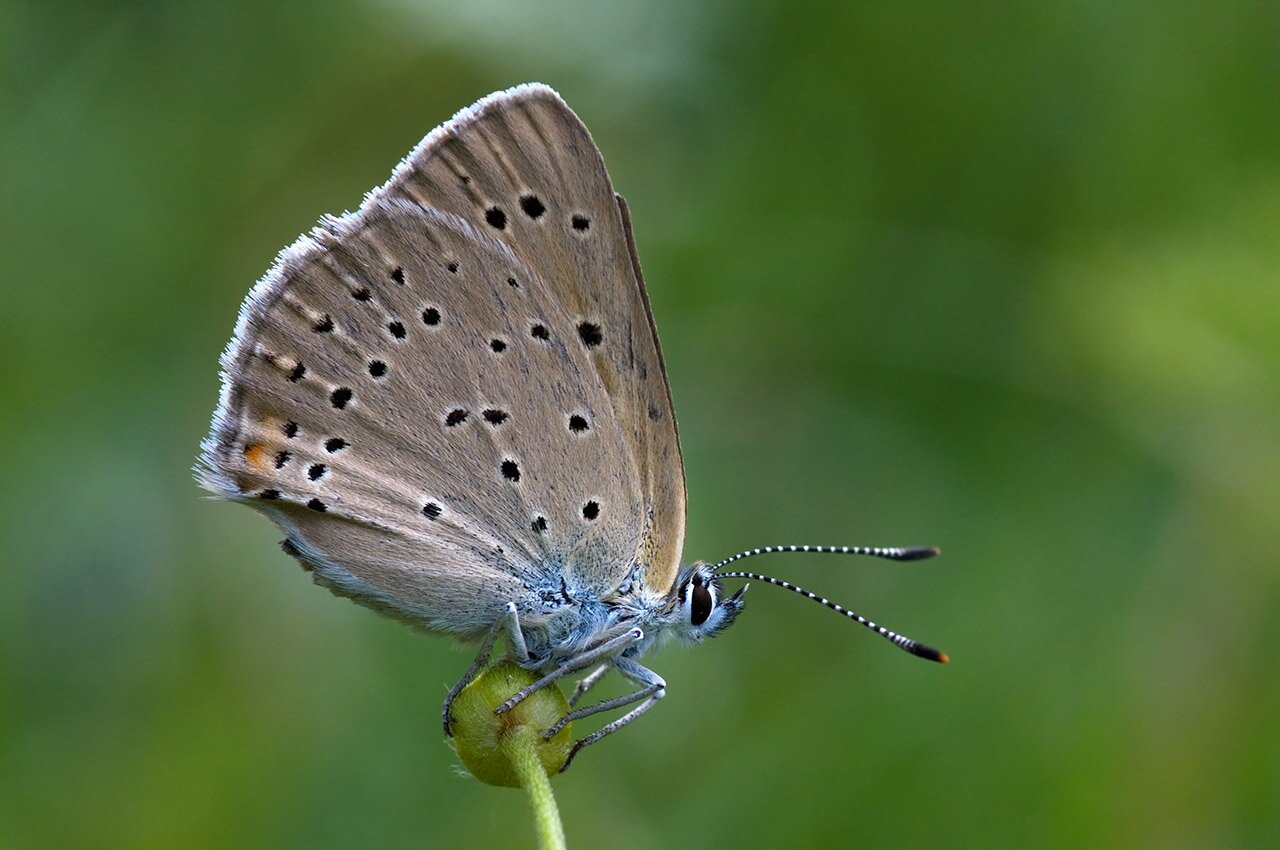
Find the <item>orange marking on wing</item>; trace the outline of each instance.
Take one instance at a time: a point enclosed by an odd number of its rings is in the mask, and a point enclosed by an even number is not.
[[[260,470],[267,470],[271,468],[271,457],[269,452],[266,447],[261,444],[254,443],[245,445],[243,452],[246,463],[251,467]]]

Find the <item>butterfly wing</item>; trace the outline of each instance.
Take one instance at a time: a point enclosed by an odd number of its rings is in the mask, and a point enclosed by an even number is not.
[[[487,628],[507,601],[516,601],[526,622],[548,620],[580,593],[604,596],[632,576],[642,589],[667,590],[678,566],[684,523],[683,471],[666,380],[626,216],[587,130],[553,91],[543,86],[524,86],[486,98],[429,135],[354,214],[327,220],[284,252],[246,301],[223,363],[223,394],[199,462],[201,483],[218,494],[253,504],[286,529],[294,552],[333,590],[433,630],[474,634]]]
[[[626,204],[614,191],[600,154],[586,127],[551,88],[529,84],[485,99],[427,138],[397,170],[385,191],[476,221],[540,273],[567,323],[559,331],[583,342],[600,385],[607,395],[642,493],[640,561],[643,586],[664,593],[674,581],[682,551],[685,516],[684,473],[670,395],[658,340],[635,251]]]

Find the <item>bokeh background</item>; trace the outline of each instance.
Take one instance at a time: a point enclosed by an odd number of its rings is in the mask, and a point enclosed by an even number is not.
[[[853,3],[339,2],[2,4],[0,14],[0,847],[519,847],[533,843],[524,799],[459,776],[436,720],[439,701],[471,655],[319,591],[275,545],[280,533],[248,509],[204,500],[188,474],[217,392],[216,363],[244,294],[280,249],[324,213],[351,208],[427,130],[482,94],[533,78],[555,85],[589,125],[630,205],[680,416],[691,493],[687,560],[769,543],[939,544],[943,559],[911,565],[796,557],[754,562],[949,652],[950,668],[921,663],[799,598],[760,585],[735,629],[699,650],[670,649],[651,660],[671,685],[664,705],[555,781],[572,847],[1273,847],[1280,844],[1280,569],[1280,13],[1267,2]]]

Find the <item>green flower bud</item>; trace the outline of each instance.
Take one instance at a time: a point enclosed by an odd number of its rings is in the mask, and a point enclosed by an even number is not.
[[[573,743],[570,723],[547,742],[542,735],[570,710],[567,700],[556,685],[541,688],[504,714],[495,714],[495,709],[520,690],[535,682],[539,676],[506,660],[485,670],[461,691],[452,704],[451,713],[452,745],[463,764],[474,777],[487,784],[506,787],[522,787],[522,783],[509,754],[515,740],[512,736],[519,727],[526,727],[535,733],[532,737],[538,761],[547,775],[554,775],[564,766]]]

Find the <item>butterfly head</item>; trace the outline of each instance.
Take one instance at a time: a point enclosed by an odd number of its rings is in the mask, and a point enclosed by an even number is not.
[[[726,596],[721,583],[711,568],[703,562],[697,562],[684,570],[676,583],[672,615],[673,634],[680,640],[691,643],[700,642],[721,632],[732,623],[742,608],[746,585],[731,595]]]

